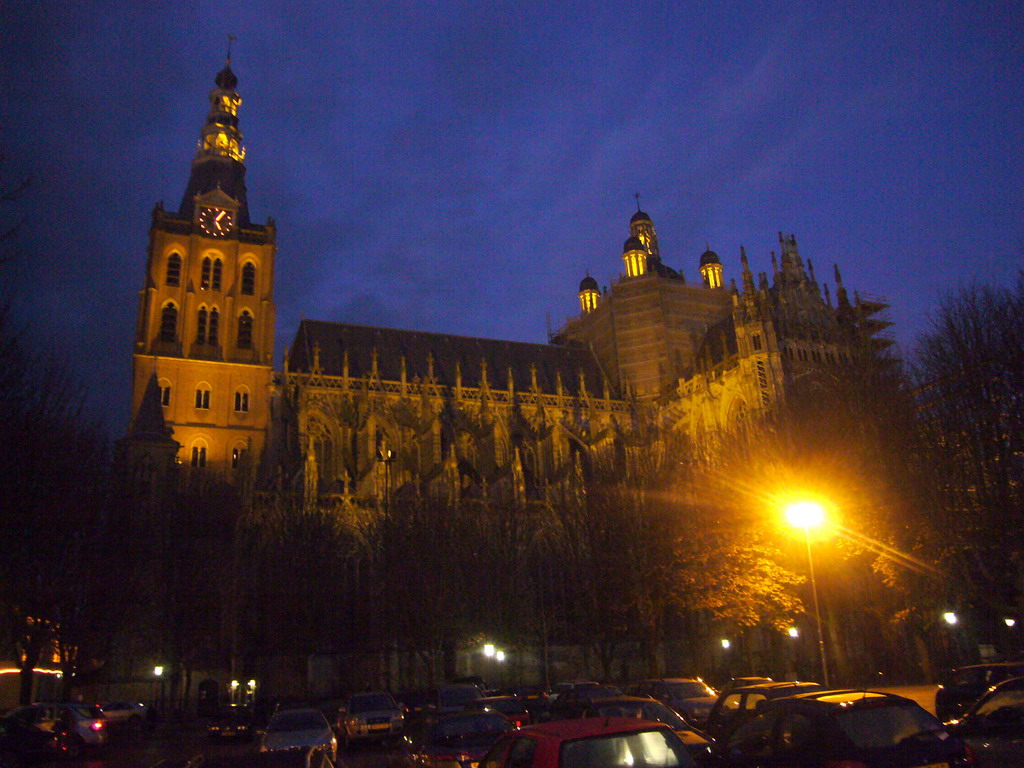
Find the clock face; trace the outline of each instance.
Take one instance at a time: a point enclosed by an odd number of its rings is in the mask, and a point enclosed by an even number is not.
[[[200,210],[198,221],[199,225],[205,234],[213,236],[219,236],[227,234],[232,230],[234,223],[234,212],[220,208],[205,207]]]

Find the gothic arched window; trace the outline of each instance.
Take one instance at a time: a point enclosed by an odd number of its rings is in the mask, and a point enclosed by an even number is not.
[[[175,252],[168,257],[166,268],[165,284],[169,286],[180,286],[180,280],[182,261],[180,255]]]
[[[217,291],[221,290],[222,268],[222,259],[218,258],[213,261],[211,286],[213,290]]]
[[[178,312],[176,305],[171,301],[163,307],[161,313],[160,340],[166,342],[174,342],[176,339],[176,331]]]
[[[212,345],[215,345],[219,343],[219,310],[215,307],[210,310],[207,335],[207,342]]]
[[[243,267],[242,271],[241,292],[245,295],[254,295],[255,291],[256,273],[256,269],[254,263],[248,262]]]
[[[207,340],[208,314],[206,307],[201,307],[198,312],[197,321],[197,327],[196,344],[205,344]]]
[[[253,320],[251,315],[246,309],[239,315],[237,346],[241,349],[250,349],[252,345]]]
[[[202,262],[200,287],[205,290],[210,288],[212,268],[212,262],[209,257],[205,257]]]

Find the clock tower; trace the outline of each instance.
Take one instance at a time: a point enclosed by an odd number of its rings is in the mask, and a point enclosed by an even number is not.
[[[237,120],[241,99],[229,61],[215,77],[215,87],[209,94],[210,108],[201,132],[186,191],[177,211],[168,211],[158,203],[152,213],[145,280],[140,292],[133,361],[133,417],[139,409],[150,380],[155,376],[165,422],[180,446],[176,459],[193,476],[209,476],[239,483],[260,458],[266,442],[269,420],[269,390],[272,376],[275,313],[273,287],[276,230],[272,218],[264,226],[250,221],[245,182],[244,150]]]

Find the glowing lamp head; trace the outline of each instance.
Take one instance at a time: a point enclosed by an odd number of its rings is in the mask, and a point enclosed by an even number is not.
[[[821,505],[815,502],[805,502],[792,503],[786,510],[786,516],[789,523],[796,527],[807,529],[819,526],[824,522],[824,511]]]
[[[948,611],[943,614],[943,619],[947,625],[952,626],[958,624],[958,618],[956,614],[952,611]]]
[[[492,643],[488,643],[483,646],[483,652],[484,656],[490,658],[495,655],[495,647]]]
[[[721,645],[723,649],[728,649],[731,647],[731,643],[729,639],[725,638],[724,637],[721,641]]]
[[[794,627],[790,627],[788,630],[788,635],[792,638],[798,638],[800,634],[798,628]]]
[[[1016,624],[1016,620],[1011,617],[1005,617],[1004,620],[1005,626],[1013,628]]]

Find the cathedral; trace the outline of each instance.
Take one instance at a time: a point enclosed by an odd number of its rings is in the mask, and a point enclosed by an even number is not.
[[[838,267],[834,267],[835,295],[818,283],[811,261],[802,259],[794,236],[780,234],[769,272],[754,273],[741,247],[739,281],[726,279],[720,257],[709,248],[694,262],[700,278],[690,281],[663,261],[653,219],[638,207],[623,230],[622,274],[608,287],[585,275],[572,302],[579,310],[543,343],[525,343],[304,319],[294,333],[280,367],[275,367],[275,221],[253,222],[248,204],[236,77],[228,63],[217,75],[182,201],[176,210],[153,209],[144,283],[139,294],[133,363],[132,423],[118,447],[127,472],[143,486],[155,478],[224,480],[247,494],[273,490],[292,493],[305,504],[375,506],[408,492],[452,499],[468,494],[529,498],[554,484],[571,482],[594,451],[628,439],[638,418],[697,437],[726,430],[773,407],[784,396],[787,382],[812,367],[841,364],[863,345],[886,345],[885,302],[846,293]]]

